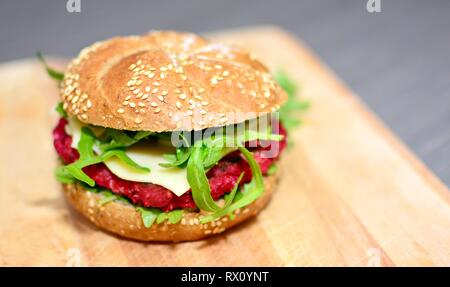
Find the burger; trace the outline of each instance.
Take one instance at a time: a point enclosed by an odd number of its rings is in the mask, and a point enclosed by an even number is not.
[[[221,233],[259,213],[267,204],[279,177],[278,161],[286,146],[287,136],[283,119],[278,112],[289,97],[274,79],[267,68],[250,53],[234,47],[212,42],[194,34],[162,31],[139,36],[117,37],[96,43],[84,49],[69,64],[63,75],[47,67],[47,71],[59,81],[60,99],[56,109],[61,115],[53,131],[53,143],[61,163],[55,170],[56,177],[62,184],[68,203],[95,225],[119,236],[142,241],[191,241]]]

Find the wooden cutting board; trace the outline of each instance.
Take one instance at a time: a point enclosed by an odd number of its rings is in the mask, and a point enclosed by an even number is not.
[[[190,266],[228,265],[313,266],[339,266],[450,265],[450,194],[448,189],[389,131],[360,102],[304,45],[282,30],[272,27],[258,27],[250,29],[232,31],[213,35],[225,41],[230,41],[253,51],[273,69],[282,68],[301,85],[301,96],[312,101],[312,107],[305,117],[305,125],[292,135],[296,141],[295,147],[285,156],[285,174],[269,206],[256,218],[224,234],[204,241],[174,244],[147,244],[120,239],[97,229],[68,207],[53,176],[56,159],[51,140],[51,130],[57,117],[51,110],[58,98],[55,83],[47,77],[41,66],[33,60],[23,60],[0,65],[0,265],[51,265]]]

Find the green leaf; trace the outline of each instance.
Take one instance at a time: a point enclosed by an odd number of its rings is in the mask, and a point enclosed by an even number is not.
[[[103,196],[102,199],[99,200],[98,203],[99,206],[102,206],[106,204],[115,200],[119,199],[119,196],[108,190],[104,191],[102,191],[101,194]]]
[[[147,137],[152,134],[152,132],[144,131],[135,132],[134,136],[130,136],[124,131],[112,129],[106,129],[106,135],[110,138],[109,142],[101,144],[99,148],[103,151],[106,151],[110,149],[123,148],[128,147]]]
[[[64,109],[63,107],[63,103],[61,102],[60,102],[55,106],[55,110],[61,117],[66,118],[67,118],[67,113]]]
[[[232,190],[225,198],[225,203],[221,210],[218,211],[210,215],[200,218],[200,223],[206,223],[220,218],[226,215],[231,212],[230,206],[234,199],[236,194],[239,187],[239,185],[245,173],[241,173],[241,174]]]
[[[94,155],[93,146],[95,141],[95,137],[91,131],[88,128],[84,127],[81,130],[81,134],[80,139],[78,143],[78,151],[80,155],[79,159],[73,163],[60,168],[63,169],[58,172],[61,174],[68,174],[73,177],[87,184],[91,187],[95,185],[95,181],[93,180],[81,170],[84,168],[84,167],[98,163],[103,160],[99,157]]]
[[[216,204],[211,195],[211,192],[208,180],[206,176],[202,159],[204,150],[203,143],[200,141],[195,144],[191,153],[187,166],[187,179],[192,191],[192,194],[194,201],[199,209],[207,211],[216,211],[221,208]]]
[[[219,211],[212,215],[206,216],[200,219],[201,224],[213,221],[227,214],[230,214],[230,220],[233,216],[232,212],[238,209],[246,206],[252,203],[262,195],[264,191],[264,184],[262,174],[260,168],[258,164],[255,160],[251,152],[244,147],[239,147],[239,149],[246,159],[250,166],[252,173],[252,181],[244,185],[244,191],[235,194],[233,202],[225,209]]]
[[[156,221],[157,224],[160,224],[166,220],[170,223],[172,224],[176,224],[177,223],[182,219],[183,215],[183,210],[181,209],[177,209],[167,212],[162,212],[157,216]]]
[[[153,224],[158,216],[162,211],[158,209],[154,208],[138,207],[137,206],[136,211],[140,212],[143,223],[146,228],[150,228]]]
[[[130,158],[123,149],[110,149],[112,150],[108,150],[101,155],[102,162],[114,156],[118,158],[123,162],[131,167],[135,168],[137,171],[144,172],[150,172],[150,170],[148,167],[142,166],[137,163]]]
[[[298,100],[296,96],[298,88],[296,84],[291,80],[287,74],[282,71],[278,71],[275,76],[275,78],[279,84],[286,92],[288,96],[288,99],[284,105],[280,108],[279,113],[279,118],[285,128],[290,132],[295,128],[301,124],[301,120],[299,119],[300,113],[306,110],[310,107],[310,103],[307,101],[302,101]]]
[[[174,224],[178,223],[182,218],[183,216],[183,210],[179,209],[175,209],[177,210],[173,210],[167,213],[167,218],[169,223]]]
[[[159,163],[159,166],[169,168],[184,165],[187,161],[189,158],[191,154],[191,149],[187,140],[181,133],[180,136],[184,143],[184,145],[180,147],[177,147],[175,155],[173,154],[164,154],[163,157],[169,162],[165,163]]]
[[[270,175],[268,176],[275,174],[277,172],[278,168],[278,166],[274,163],[270,165],[267,171],[267,175]]]
[[[62,81],[64,77],[64,73],[63,73],[52,68],[48,66],[41,52],[39,50],[36,55],[36,56],[38,59],[44,66],[49,76],[58,81]]]
[[[55,176],[57,180],[63,183],[70,184],[68,183],[73,183],[75,180],[75,178],[67,172],[64,168],[64,166],[58,166],[55,170]]]
[[[244,186],[244,190],[242,198],[236,201],[234,201],[230,207],[230,212],[248,205],[253,202],[263,194],[264,190],[264,183],[262,173],[260,168],[258,164],[255,160],[251,152],[244,147],[240,147],[239,149],[246,159],[251,168],[252,174],[252,181]]]
[[[296,83],[290,79],[288,75],[283,71],[279,70],[275,75],[275,79],[281,87],[285,90],[289,97],[290,96],[295,95],[298,89]]]
[[[167,219],[167,214],[169,214],[165,212],[161,212],[157,217],[156,222],[157,224],[161,224],[163,222]]]

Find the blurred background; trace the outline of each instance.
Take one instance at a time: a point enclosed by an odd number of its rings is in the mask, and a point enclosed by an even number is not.
[[[205,0],[151,1],[137,0],[123,1],[101,0],[80,0],[81,13],[69,13],[66,9],[66,0],[14,1],[1,0],[0,5],[0,62],[33,56],[38,48],[46,54],[72,57],[83,47],[95,41],[119,34],[134,34],[143,33],[151,29],[174,29],[203,33],[215,30],[262,24],[272,24],[281,26],[303,40],[357,95],[408,145],[446,184],[450,184],[450,0],[380,0],[381,13],[369,13],[366,8],[367,0],[329,0],[287,1],[275,0],[219,1]]]

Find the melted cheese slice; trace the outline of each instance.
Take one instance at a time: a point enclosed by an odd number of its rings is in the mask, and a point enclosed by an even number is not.
[[[104,162],[111,172],[123,179],[139,182],[151,183],[160,185],[170,190],[178,196],[182,195],[190,189],[187,179],[187,172],[186,168],[173,167],[169,168],[160,167],[159,163],[168,162],[163,158],[163,154],[174,153],[174,149],[170,147],[166,147],[161,145],[150,144],[144,141],[136,144],[127,149],[126,154],[138,164],[149,168],[151,172],[144,172],[136,170],[136,169],[125,164],[116,157],[112,157]]]
[[[160,167],[159,163],[168,162],[163,158],[163,154],[174,153],[175,149],[170,146],[159,145],[151,142],[142,141],[126,149],[127,155],[138,164],[149,168],[151,172],[145,172],[138,170],[125,164],[116,157],[112,157],[104,162],[110,171],[117,176],[122,179],[138,182],[158,184],[170,190],[178,196],[184,195],[190,188],[187,179],[187,169],[175,167],[171,168]],[[81,128],[85,125],[75,119],[69,119],[69,123],[66,127],[66,132],[72,136],[72,147],[77,148],[81,133]],[[96,134],[103,132],[94,128],[93,131]],[[94,147],[97,152],[99,151]]]

